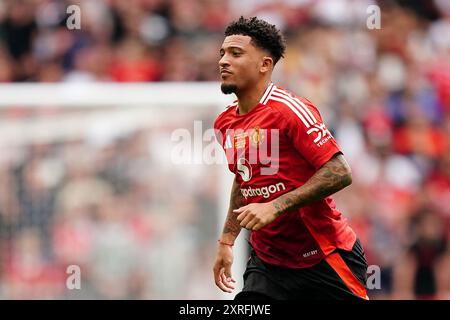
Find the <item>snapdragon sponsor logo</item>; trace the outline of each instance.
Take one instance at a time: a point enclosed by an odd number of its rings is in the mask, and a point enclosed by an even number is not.
[[[222,164],[236,165],[238,170],[244,178],[249,180],[251,176],[252,165],[260,166],[260,175],[272,175],[277,173],[279,168],[279,129],[266,129],[255,126],[245,130],[235,129],[229,129],[224,132],[210,128],[204,130],[202,121],[194,121],[192,129],[184,128],[179,128],[173,131],[171,135],[172,148],[171,149],[171,162],[176,165],[207,164]]]
[[[241,188],[241,192],[242,194],[245,198],[252,197],[261,196],[266,199],[270,197],[271,195],[281,191],[286,190],[284,183],[280,182],[279,183],[266,186],[259,188],[254,188],[250,187],[246,188]]]

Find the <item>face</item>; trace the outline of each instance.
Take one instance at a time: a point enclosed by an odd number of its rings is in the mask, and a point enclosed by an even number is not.
[[[222,92],[226,94],[235,93],[250,87],[255,84],[271,71],[273,66],[273,60],[266,51],[255,46],[251,41],[251,37],[242,35],[232,35],[225,38],[220,51],[221,58],[219,62],[219,69],[222,82],[221,86]]]

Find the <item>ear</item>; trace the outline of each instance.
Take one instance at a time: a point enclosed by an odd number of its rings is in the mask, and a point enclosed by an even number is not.
[[[263,56],[262,59],[261,67],[260,68],[260,72],[264,73],[267,72],[271,71],[273,69],[274,63],[273,58],[269,56]]]

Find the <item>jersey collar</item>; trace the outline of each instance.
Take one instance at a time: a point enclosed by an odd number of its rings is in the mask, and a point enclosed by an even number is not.
[[[266,104],[269,99],[272,92],[275,88],[275,84],[274,86],[273,82],[270,82],[259,102],[261,104]]]

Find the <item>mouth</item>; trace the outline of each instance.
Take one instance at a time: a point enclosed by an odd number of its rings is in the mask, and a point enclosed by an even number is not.
[[[227,70],[222,70],[220,73],[222,79],[224,79],[229,76],[233,74],[229,71]]]

